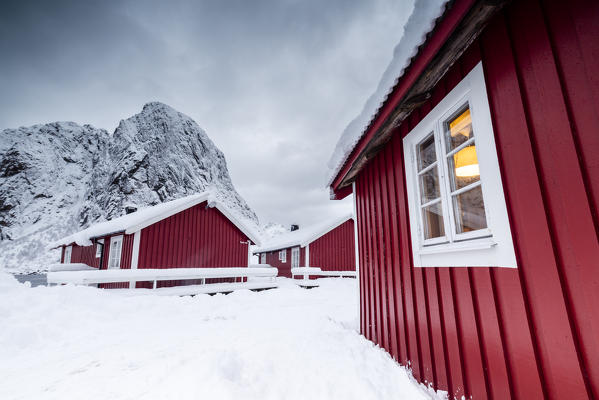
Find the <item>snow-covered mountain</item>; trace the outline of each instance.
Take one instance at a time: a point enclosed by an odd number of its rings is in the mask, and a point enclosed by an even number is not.
[[[29,271],[42,269],[58,260],[58,252],[45,250],[48,243],[86,227],[93,222],[113,218],[123,214],[125,206],[131,205],[139,207],[155,204],[210,189],[240,217],[257,226],[258,218],[236,191],[230,178],[224,156],[197,123],[187,116],[162,103],[153,102],[145,105],[140,113],[122,121],[112,135],[106,131],[87,125],[81,126],[71,122],[60,122],[0,131],[0,267],[18,271]]]
[[[285,233],[289,232],[290,229],[286,227],[279,223],[269,222],[262,226],[262,235],[265,240],[268,240]]]

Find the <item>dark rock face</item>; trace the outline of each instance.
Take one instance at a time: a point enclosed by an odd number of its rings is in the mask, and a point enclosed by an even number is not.
[[[81,126],[71,122],[60,122],[0,131],[0,265],[12,269],[35,270],[57,261],[58,256],[45,250],[46,244],[88,226],[93,222],[124,215],[126,206],[144,207],[210,189],[237,214],[251,223],[258,223],[257,217],[235,190],[230,179],[224,155],[213,143],[207,135],[192,119],[161,103],[147,103],[141,112],[121,122],[113,134],[87,125]]]

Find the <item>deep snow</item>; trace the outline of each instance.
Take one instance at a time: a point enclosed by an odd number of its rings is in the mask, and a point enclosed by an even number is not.
[[[72,286],[31,288],[18,282],[10,275],[0,272],[0,398],[5,399],[188,399],[205,398],[228,399],[422,399],[439,398],[433,392],[416,383],[406,369],[396,363],[384,352],[356,332],[356,281],[349,279],[323,279],[318,289],[302,290],[283,278],[281,288],[260,292],[240,291],[227,295],[184,297],[124,297],[108,290]]]

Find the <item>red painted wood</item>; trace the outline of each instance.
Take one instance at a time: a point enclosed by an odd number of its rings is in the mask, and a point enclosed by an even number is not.
[[[442,313],[440,305],[440,300],[438,294],[436,269],[424,269],[424,283],[428,299],[429,319],[429,334],[432,345],[432,350],[434,357],[434,376],[435,378],[433,383],[435,387],[447,387],[448,383],[446,372],[445,348],[443,332],[444,332],[443,326]]]
[[[599,183],[599,67],[598,4],[579,0],[564,4],[542,0],[525,0],[511,3],[496,17],[433,90],[433,97],[400,126],[384,150],[371,160],[357,178],[358,229],[361,277],[360,288],[363,316],[362,329],[366,336],[411,365],[415,376],[455,395],[477,398],[598,398],[599,376],[599,267],[597,202]],[[519,268],[413,268],[403,161],[402,137],[482,59],[505,195]],[[378,118],[373,127],[384,122],[384,118]]]
[[[371,192],[371,174],[365,171],[365,177],[366,181],[365,188],[366,194],[365,192],[366,200],[365,204],[366,210],[366,224],[367,234],[366,234],[368,245],[367,251],[368,257],[367,263],[365,264],[367,273],[367,280],[369,296],[367,300],[370,309],[369,316],[370,316],[369,323],[368,337],[372,340],[376,342],[378,337],[376,334],[376,316],[380,314],[376,306],[375,299],[378,295],[375,292],[374,267],[375,266],[373,238],[373,225],[374,227],[372,208],[371,206],[373,199]]]
[[[292,277],[291,270],[291,247],[283,250],[286,251],[286,262],[283,263],[279,258],[279,250],[267,252],[266,259],[266,263],[278,269],[278,276],[290,278]]]
[[[441,300],[440,305],[440,309],[443,316],[443,329],[442,334],[445,341],[445,353],[447,354],[446,367],[446,373],[448,377],[448,385],[446,389],[457,398],[459,398],[467,393],[465,385],[463,359],[460,348],[461,335],[458,329],[456,315],[456,308],[454,302],[455,297],[449,268],[438,268],[436,271],[438,276],[439,288],[439,293]],[[438,388],[444,388],[439,385]]]
[[[71,259],[71,263],[82,263],[87,265],[93,267],[97,268],[98,260],[95,256],[95,245],[85,246],[81,246],[74,244],[72,246]],[[64,261],[64,250],[66,246],[63,246],[61,256],[61,263],[65,262]]]
[[[397,327],[397,303],[395,299],[396,286],[395,286],[396,280],[394,276],[394,261],[393,246],[384,245],[386,276],[388,305],[388,328],[391,354],[396,360],[400,360]],[[389,147],[383,153],[380,160],[381,178],[381,185],[382,203],[381,216],[385,214],[383,210],[388,210],[390,206],[389,199],[389,185],[388,175],[392,172],[389,167],[388,159],[389,155]],[[383,227],[382,236],[386,243],[391,240],[392,235],[391,228],[391,223],[388,218],[383,218]]]
[[[387,284],[386,263],[385,254],[386,256],[383,234],[382,200],[381,187],[381,176],[382,174],[380,166],[381,157],[379,157],[373,165],[375,173],[374,177],[375,181],[374,187],[375,191],[375,200],[374,204],[376,217],[375,218],[376,227],[375,230],[375,238],[377,249],[378,265],[376,266],[375,275],[378,283],[381,315],[380,322],[380,341],[383,347],[389,348],[389,324]]]
[[[388,192],[387,200],[389,205],[383,207],[389,213],[390,218],[385,219],[390,222],[389,233],[387,236],[392,258],[392,284],[393,290],[389,293],[393,295],[395,315],[395,333],[398,343],[398,350],[397,360],[405,362],[408,361],[406,335],[399,334],[406,331],[405,315],[401,277],[401,265],[399,248],[398,227],[397,221],[398,217],[397,205],[396,201],[395,182],[392,147],[390,145],[387,150],[386,159],[386,164],[387,180],[386,185]]]
[[[316,267],[320,268],[324,271],[355,271],[354,220],[350,219],[326,233],[309,244],[309,263],[310,267]]]
[[[412,264],[410,246],[411,241],[410,237],[408,220],[407,201],[405,186],[405,179],[403,161],[401,154],[403,154],[403,148],[401,139],[399,135],[395,135],[391,143],[393,149],[396,184],[396,202],[398,209],[399,220],[400,258],[400,264],[404,294],[404,308],[406,331],[406,339],[408,343],[408,361],[414,372],[414,376],[418,378],[420,374],[419,341],[417,332],[415,300],[412,281]],[[401,134],[406,134],[408,130],[407,125],[403,125],[400,131]]]
[[[473,292],[473,296],[477,322],[477,327],[483,360],[486,370],[488,385],[487,390],[492,397],[498,399],[509,398],[511,394],[506,362],[504,354],[505,349],[502,341],[494,293],[494,288],[491,281],[490,273],[490,269],[486,268],[474,268],[470,270],[470,281]],[[489,382],[493,382],[492,386]]]

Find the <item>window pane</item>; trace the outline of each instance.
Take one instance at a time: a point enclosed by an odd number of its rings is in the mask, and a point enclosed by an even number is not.
[[[444,228],[442,207],[440,202],[431,205],[423,208],[422,210],[423,214],[424,236],[425,239],[428,239],[445,236]]]
[[[450,176],[451,188],[452,192],[456,190],[467,186],[480,180],[480,175],[475,143],[460,150],[452,155],[448,156],[448,168]]]
[[[453,199],[454,210],[456,221],[456,227],[457,233],[463,233],[486,228],[487,225],[481,186],[480,185],[472,189],[454,196]]]
[[[449,152],[458,147],[472,137],[473,137],[473,133],[471,117],[469,108],[467,106],[462,109],[444,123],[444,127],[447,147],[446,151]]]
[[[418,171],[420,171],[436,161],[436,153],[435,148],[434,135],[432,134],[417,146],[418,156]]]
[[[421,205],[429,202],[440,197],[439,179],[437,171],[437,167],[436,166],[431,169],[427,171],[419,176],[419,182],[421,194]]]

